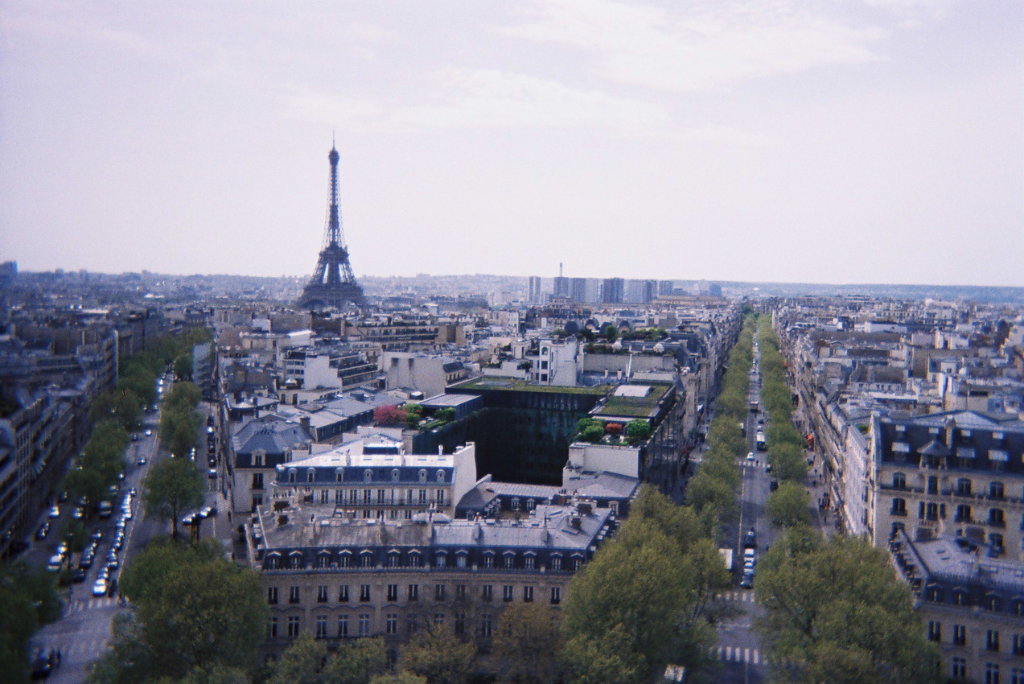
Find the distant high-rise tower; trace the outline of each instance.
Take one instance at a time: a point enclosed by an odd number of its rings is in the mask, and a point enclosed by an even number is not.
[[[337,170],[339,155],[333,145],[328,157],[331,167],[329,205],[323,244],[315,271],[298,302],[298,306],[309,309],[342,308],[346,303],[362,307],[365,303],[365,298],[361,287],[357,284],[349,262],[349,255],[345,245],[338,200],[337,181]]]
[[[530,276],[528,282],[529,287],[528,300],[529,303],[542,303],[541,284],[541,278],[538,276]]]
[[[610,278],[603,281],[602,296],[602,302],[608,304],[621,304],[624,300],[624,289],[625,281],[621,278]]]

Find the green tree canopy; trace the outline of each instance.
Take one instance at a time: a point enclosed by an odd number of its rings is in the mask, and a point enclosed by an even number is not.
[[[628,422],[625,427],[625,433],[627,440],[630,444],[640,444],[650,438],[651,432],[650,424],[645,420],[636,419]]]
[[[144,483],[143,490],[143,498],[147,515],[157,517],[165,521],[170,519],[172,524],[172,538],[178,538],[178,521],[181,514],[202,504],[206,487],[205,479],[193,462],[186,457],[172,457],[159,462],[152,467]]]
[[[505,682],[514,682],[522,684],[545,684],[556,679],[560,641],[558,614],[549,607],[541,603],[513,603],[506,607],[500,615],[494,634],[492,653],[502,663],[499,679]]]
[[[30,570],[23,562],[0,564],[0,605],[4,606],[0,613],[0,673],[4,674],[3,681],[15,684],[29,681],[28,643],[35,631],[40,627],[57,619],[60,614],[60,602],[56,592],[56,583],[52,574],[42,570]]]
[[[213,540],[187,547],[168,541],[151,543],[123,572],[122,590],[132,603],[133,613],[117,626],[114,648],[99,671],[115,674],[114,681],[130,684],[165,676],[178,679],[199,671],[208,672],[217,666],[251,672],[255,666],[257,650],[263,641],[267,610],[260,579],[256,572],[224,559],[221,545]]]
[[[404,647],[400,663],[403,668],[426,679],[429,684],[466,684],[477,650],[473,644],[461,642],[452,631],[441,626],[435,626],[423,630]]]
[[[766,510],[768,516],[772,523],[778,527],[791,527],[801,524],[809,524],[811,519],[810,508],[810,498],[806,490],[800,484],[788,481],[781,483],[777,490],[771,493],[767,499]]]
[[[910,589],[898,579],[883,550],[873,548],[861,538],[834,536],[827,541],[803,525],[786,531],[762,559],[755,584],[757,600],[767,611],[757,622],[762,641],[770,655],[777,682],[855,684],[922,684],[942,681],[938,674],[938,651],[925,640],[920,618],[913,612]]]

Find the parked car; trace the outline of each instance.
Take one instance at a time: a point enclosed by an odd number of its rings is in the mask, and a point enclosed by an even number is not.
[[[58,506],[54,505],[49,509],[48,513],[48,517],[52,519],[58,518],[60,515],[60,510]]]
[[[769,481],[769,487],[770,491],[774,491],[778,489],[779,487],[779,483],[777,480],[773,479]]]
[[[144,466],[147,464],[147,460],[146,456],[142,455],[140,455],[137,460],[137,465],[140,466]]]
[[[756,531],[752,526],[744,535],[743,548],[756,548],[757,544]]]
[[[39,527],[35,536],[35,540],[43,540],[48,535],[50,528],[50,524],[49,520],[45,520]]]
[[[82,583],[86,578],[86,571],[80,567],[75,569],[71,573],[70,578],[73,583]]]
[[[740,586],[745,589],[749,589],[753,587],[754,574],[752,570],[748,572],[749,571],[745,571],[740,582]]]
[[[146,429],[144,432],[145,436],[148,437],[152,436],[153,433],[151,429]]]
[[[102,597],[106,596],[107,589],[106,578],[100,578],[95,581],[92,588],[92,595],[95,597]]]

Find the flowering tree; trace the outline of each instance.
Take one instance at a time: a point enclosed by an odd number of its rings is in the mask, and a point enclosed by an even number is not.
[[[374,421],[376,425],[397,425],[406,422],[406,412],[401,406],[395,405],[385,405],[375,408],[374,413]]]

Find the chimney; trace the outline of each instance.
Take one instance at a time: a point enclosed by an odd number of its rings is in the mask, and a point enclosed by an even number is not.
[[[312,434],[311,425],[311,420],[309,416],[300,416],[300,425],[308,432]]]

